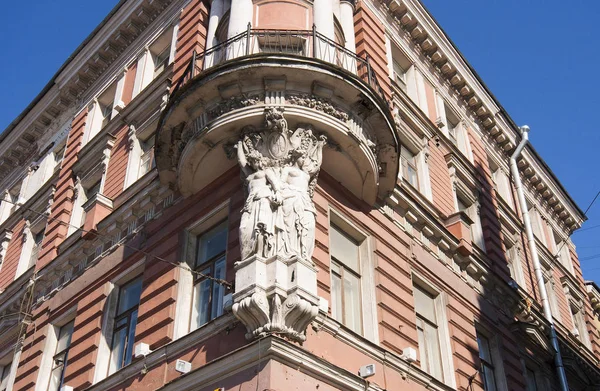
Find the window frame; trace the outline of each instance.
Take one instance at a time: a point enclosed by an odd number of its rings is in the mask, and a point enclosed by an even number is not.
[[[225,302],[225,290],[223,286],[219,288],[222,292],[221,303],[221,308],[215,306],[214,296],[216,287],[215,281],[206,277],[197,275],[199,273],[216,278],[226,279],[227,271],[227,245],[229,237],[229,219],[224,219],[201,233],[196,235],[196,248],[194,253],[193,270],[193,286],[191,314],[189,322],[189,330],[192,331],[197,329],[216,319],[224,314],[223,306]],[[221,229],[225,230],[225,248],[208,259],[198,262],[203,237]],[[199,299],[201,291],[200,285],[205,281],[209,281],[209,296],[207,304],[208,316],[205,322],[201,323],[199,319],[201,313],[199,308],[200,304]],[[217,264],[223,262],[223,277],[215,277],[215,273]],[[205,272],[208,267],[208,273]]]
[[[64,385],[64,380],[66,369],[68,366],[68,355],[74,331],[74,326],[75,320],[73,319],[59,327],[53,326],[58,329],[55,332],[57,342],[55,351],[51,359],[52,365],[50,371],[49,388],[53,386],[52,382],[56,383],[55,391],[61,391]],[[64,328],[69,326],[71,324],[71,331],[66,346],[62,350],[58,352],[61,334]],[[63,360],[59,366],[57,363],[57,356],[61,356],[62,354]],[[55,370],[59,369],[60,368],[58,382],[55,374]]]
[[[135,333],[139,311],[140,302],[143,291],[143,275],[138,275],[129,280],[118,287],[118,292],[115,311],[112,316],[113,319],[111,344],[110,348],[111,354],[111,364],[109,368],[109,373],[111,374],[130,364],[133,358],[133,352],[135,340]],[[133,286],[138,283],[140,284],[140,295],[136,304],[119,313],[119,305],[124,292],[128,286]],[[122,330],[126,330],[123,346],[122,357],[115,357],[117,338],[117,333]],[[128,320],[123,325],[119,325],[119,321],[124,319]],[[131,335],[133,339],[129,338]]]
[[[372,342],[379,343],[379,331],[375,282],[374,270],[375,266],[374,253],[376,246],[375,240],[353,220],[348,217],[334,206],[330,204],[328,211],[328,220],[329,226],[335,225],[350,238],[359,243],[358,252],[358,268],[360,272],[360,278],[358,282],[359,288],[360,320],[362,329],[360,335]],[[332,310],[333,303],[329,302],[330,308]],[[331,243],[330,234],[328,234],[329,243]],[[331,285],[331,274],[328,281]]]
[[[448,386],[455,388],[457,387],[453,359],[453,352],[451,344],[447,310],[448,298],[446,293],[413,269],[411,276],[412,286],[418,285],[422,291],[428,292],[434,299],[434,306],[437,323],[440,347],[440,351],[442,368],[442,379],[438,379]],[[416,307],[413,307],[415,315],[416,317]],[[421,349],[417,345],[417,350]]]
[[[329,235],[330,239],[330,263],[337,266],[339,272],[335,272],[332,266],[330,269],[330,278],[332,297],[332,308],[331,306],[332,317],[342,324],[361,335],[363,335],[364,325],[362,305],[361,272],[361,256],[360,252],[361,243],[334,223],[330,223],[330,230],[335,230],[341,235],[356,245],[357,255],[357,270],[353,270],[353,268],[334,256],[331,244],[331,231]],[[358,330],[348,324],[349,320],[345,318],[347,315],[346,298],[348,290],[345,289],[346,277],[346,273],[353,277],[357,283],[357,292],[355,292],[358,305],[357,309],[359,316],[357,322]],[[340,282],[340,290],[341,308],[339,311],[341,316],[341,320],[334,315],[333,285],[333,276],[338,277]],[[335,311],[338,312],[337,308]]]
[[[504,361],[501,352],[502,351],[500,335],[498,331],[494,331],[484,326],[480,323],[475,324],[476,337],[478,348],[478,353],[482,367],[480,367],[480,375],[484,384],[484,390],[489,391],[508,391],[508,386],[504,366]],[[491,367],[494,385],[495,388],[488,390],[487,385],[486,378],[483,373],[482,370],[486,364]],[[480,337],[485,338],[488,344],[488,352],[491,362],[487,363],[485,359],[481,357],[481,354],[479,341]]]

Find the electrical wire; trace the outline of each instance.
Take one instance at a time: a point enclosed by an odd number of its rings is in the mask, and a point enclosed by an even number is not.
[[[584,228],[577,231],[573,231],[568,235],[567,240],[564,240],[561,244],[561,245],[556,252],[556,254],[554,254],[553,258],[557,258],[565,244],[566,244],[568,239],[576,232],[580,232],[598,227],[600,227],[600,225],[594,225],[596,226],[588,227]],[[588,212],[596,201],[600,195],[600,189],[586,209],[583,214],[586,218]]]
[[[136,247],[124,243],[127,237],[122,238],[120,242],[116,243],[103,253],[117,247],[122,246],[152,259],[154,259],[185,270],[201,278],[208,279],[224,287],[229,290],[233,289],[232,284],[224,280],[191,269],[187,260],[183,260],[186,266],[173,262],[167,260],[163,258]],[[69,227],[73,227],[85,233],[90,233],[98,237],[109,240],[113,238],[94,231],[86,230],[81,227],[65,222],[54,217],[50,217],[48,213],[42,213],[8,200],[1,200],[3,201],[36,214],[44,217],[49,221],[55,221],[62,225]]]

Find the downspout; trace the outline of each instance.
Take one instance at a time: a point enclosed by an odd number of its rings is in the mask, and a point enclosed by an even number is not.
[[[517,158],[521,155],[522,151],[528,143],[529,127],[525,125],[520,128],[522,138],[521,141],[510,158],[510,167],[517,193],[528,243],[531,254],[539,292],[541,298],[544,315],[550,326],[550,342],[555,351],[554,358],[555,369],[560,383],[560,391],[569,391],[568,385],[561,354],[550,305],[543,277],[537,249],[526,202],[517,163]]]

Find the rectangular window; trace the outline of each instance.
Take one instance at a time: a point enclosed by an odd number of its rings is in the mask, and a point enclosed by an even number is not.
[[[153,69],[152,78],[154,79],[159,75],[168,67],[171,53],[171,46],[173,35],[174,29],[170,26],[163,34],[150,45],[149,50],[151,57],[153,65]]]
[[[198,240],[194,269],[198,274],[194,274],[194,303],[191,320],[191,330],[195,329],[220,316],[223,314],[223,302],[225,291],[224,285],[218,283],[213,279],[219,279],[224,280],[226,276],[227,222],[226,220],[207,232],[201,235]]]
[[[393,60],[393,66],[394,80],[402,91],[406,92],[407,88],[406,87],[406,70],[400,64],[397,60]]]
[[[476,244],[481,250],[485,251],[485,242],[483,234],[482,225],[479,212],[479,206],[475,203],[469,203],[457,195],[457,205],[458,211],[463,212],[468,215],[473,222],[470,227],[471,233],[471,238],[474,244]]]
[[[440,339],[440,333],[438,329],[438,321],[436,313],[436,304],[435,302],[436,296],[423,289],[416,284],[413,288],[419,348],[419,353],[421,365],[421,369],[430,374],[439,380],[443,380]]]
[[[64,384],[64,377],[68,361],[68,355],[74,326],[74,322],[73,320],[60,328],[58,335],[57,344],[55,353],[53,357],[50,384],[49,390],[54,391],[60,391]]]
[[[480,363],[480,372],[482,379],[484,383],[484,387],[485,391],[497,391],[494,369],[494,364],[492,356],[492,349],[490,345],[490,342],[487,337],[481,335],[481,333],[477,332],[477,340],[479,353]]]
[[[114,322],[112,346],[112,354],[113,372],[120,369],[131,362],[133,354],[133,350],[139,305],[142,289],[142,278],[138,277],[120,287],[119,294]]]
[[[559,320],[561,319],[560,312],[556,295],[554,288],[554,284],[550,276],[544,276],[544,283],[546,290],[552,313],[553,317]]]
[[[33,237],[33,245],[29,262],[29,267],[33,266],[37,261],[38,260],[39,252],[40,248],[41,250],[42,242],[44,237],[45,231],[43,228],[40,232],[34,234]]]
[[[12,363],[13,362],[9,361],[0,366],[0,391],[8,391],[8,382],[11,370]]]
[[[155,139],[152,135],[147,141],[141,143],[142,154],[141,155],[140,161],[139,176],[140,178],[151,170],[155,167],[154,152],[154,145]]]
[[[359,243],[353,238],[334,225],[330,225],[330,232],[331,276],[331,305],[332,317],[352,330],[357,333],[362,334],[361,298],[360,279],[360,258]]]
[[[519,284],[519,285],[524,286],[524,278],[522,272],[518,250],[516,245],[505,242],[505,246],[506,252],[505,254],[509,271],[510,269],[511,278]]]
[[[404,146],[401,146],[401,157],[400,155],[401,171],[402,177],[415,188],[419,189],[418,173],[415,154],[414,154]]]

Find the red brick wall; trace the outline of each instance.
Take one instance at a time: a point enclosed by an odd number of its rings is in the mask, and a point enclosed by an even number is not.
[[[376,74],[377,78],[387,100],[391,99],[391,90],[387,65],[387,60],[384,37],[385,35],[385,29],[383,25],[361,1],[357,1],[356,10],[354,15],[354,19],[356,39],[356,54],[363,58],[370,57],[370,63],[372,68]]]
[[[0,267],[0,292],[14,281],[19,260],[21,253],[23,242],[23,230],[25,226],[25,220],[19,220],[12,229],[13,235],[8,245],[5,256]]]
[[[206,1],[200,0],[192,0],[183,10],[181,14],[177,39],[176,54],[174,64],[173,84],[175,84],[182,76],[192,57],[194,50],[198,53],[203,52],[206,44],[206,31],[208,24],[209,7],[207,6]],[[199,70],[202,64],[197,64]]]
[[[111,151],[111,154],[107,170],[103,194],[107,197],[113,200],[123,191],[127,169],[129,149],[129,138],[128,136],[129,126],[124,126],[115,133],[115,144]]]
[[[41,269],[49,263],[56,257],[58,245],[64,240],[67,234],[71,214],[73,206],[74,186],[74,181],[72,168],[77,160],[77,155],[80,149],[87,117],[87,109],[85,109],[73,120],[71,130],[69,134],[66,146],[64,158],[62,163],[57,184],[50,215],[38,261],[36,265],[36,270]]]

